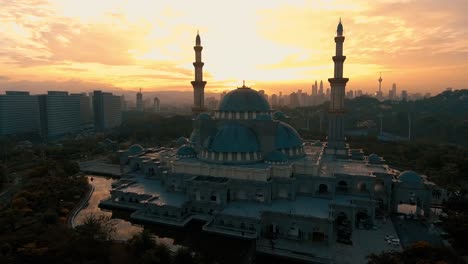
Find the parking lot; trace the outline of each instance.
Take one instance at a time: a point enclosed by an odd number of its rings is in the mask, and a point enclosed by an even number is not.
[[[401,243],[402,247],[407,247],[415,242],[420,241],[425,241],[433,245],[438,246],[442,246],[442,239],[436,234],[430,231],[426,225],[419,220],[411,219],[405,219],[398,216],[392,217],[392,221]]]

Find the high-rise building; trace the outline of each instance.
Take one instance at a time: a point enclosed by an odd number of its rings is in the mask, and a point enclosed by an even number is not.
[[[217,107],[219,103],[219,102],[215,97],[211,96],[212,97],[207,97],[205,101],[205,106],[207,110],[215,110]]]
[[[6,91],[5,95],[0,95],[0,135],[19,134],[39,134],[39,106],[37,97],[29,94],[29,92]]]
[[[290,94],[289,99],[289,106],[292,107],[296,107],[300,106],[299,97],[297,93],[294,92]]]
[[[157,97],[156,96],[153,100],[153,111],[156,112],[160,112],[160,99]]]
[[[311,94],[313,97],[317,96],[317,91],[318,93],[317,88],[313,83],[312,88],[312,92]]]
[[[321,84],[320,87],[318,91],[318,95],[321,96],[325,95],[324,94],[323,87],[323,83],[321,80]],[[315,85],[317,88],[317,81],[315,81]]]
[[[349,79],[347,78],[343,78],[343,66],[346,56],[343,56],[343,45],[345,38],[343,35],[343,27],[340,18],[340,21],[337,27],[337,34],[335,38],[336,48],[336,54],[333,58],[334,64],[334,77],[328,79],[330,83],[331,87],[330,107],[328,112],[329,118],[328,147],[331,150],[336,154],[345,154],[344,118],[345,111],[344,107],[345,91],[346,84]]]
[[[115,127],[120,126],[122,118],[121,101],[121,97],[114,95],[111,93],[107,93],[100,91],[94,91],[93,96],[94,127],[96,132],[102,132]]]
[[[402,90],[401,95],[401,100],[407,101],[408,99],[408,94],[406,90]]]
[[[270,103],[272,107],[277,107],[278,105],[278,96],[276,94],[272,94],[270,97]]]
[[[144,109],[143,96],[141,91],[141,87],[139,91],[136,95],[136,110],[139,111],[143,111]]]
[[[203,80],[203,68],[204,64],[202,61],[202,57],[201,53],[203,49],[201,45],[201,40],[199,35],[197,31],[196,41],[196,45],[194,46],[195,54],[195,62],[193,63],[195,70],[195,80],[191,82],[194,90],[194,104],[192,108],[192,113],[195,115],[205,111],[204,100],[204,89],[207,82]]]
[[[38,96],[40,112],[40,129],[42,137],[47,140],[54,139],[67,134],[76,132],[82,128],[82,123],[80,103],[80,97],[69,95],[68,92],[62,91],[49,91],[47,94]]]
[[[80,103],[80,119],[81,125],[87,125],[92,124],[92,109],[91,100],[89,96],[88,96],[84,93],[72,93],[71,96],[77,96]]]

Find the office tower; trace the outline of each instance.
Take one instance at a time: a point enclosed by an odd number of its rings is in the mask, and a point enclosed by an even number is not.
[[[278,105],[278,96],[276,94],[272,94],[270,98],[270,103],[272,107],[277,107]]]
[[[84,93],[72,93],[71,96],[77,96],[80,103],[80,121],[82,126],[92,124],[92,109],[91,100],[89,96],[88,96]]]
[[[0,135],[23,134],[39,134],[39,104],[36,96],[32,96],[28,92],[10,91],[6,91],[6,93],[0,96]]]
[[[80,97],[69,95],[68,92],[60,91],[49,91],[47,94],[38,96],[40,112],[40,121],[41,135],[44,139],[49,140],[57,139],[59,137],[67,134],[76,132],[81,129],[82,125],[80,102]]]
[[[144,107],[143,100],[143,96],[141,91],[141,87],[139,91],[136,95],[136,110],[139,111],[143,111]]]
[[[107,93],[100,91],[94,91],[93,98],[94,125],[96,132],[103,132],[107,130],[121,125],[121,96],[112,95],[112,93]]]
[[[407,101],[408,99],[408,94],[406,90],[402,90],[401,95],[401,100],[403,100]]]

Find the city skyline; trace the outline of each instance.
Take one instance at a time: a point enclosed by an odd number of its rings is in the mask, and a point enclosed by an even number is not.
[[[265,3],[213,3],[206,1],[191,3],[160,3],[141,1],[140,5],[123,1],[101,2],[89,10],[83,2],[35,0],[21,3],[2,1],[0,20],[5,29],[0,35],[0,67],[0,90],[28,90],[36,94],[49,90],[88,91],[96,89],[120,89],[136,91],[141,88],[143,92],[176,90],[191,91],[194,36],[199,28],[205,49],[203,56],[207,92],[220,92],[240,86],[245,78],[248,85],[257,90],[265,90],[268,94],[293,92],[301,89],[310,94],[314,80],[325,80],[334,73],[329,61],[334,52],[326,48],[334,43],[327,36],[334,31],[338,18],[342,17],[346,29],[344,33],[350,40],[344,47],[350,53],[345,68],[352,80],[348,85],[349,89],[372,93],[378,90],[378,76],[381,71],[383,76],[382,91],[386,93],[394,83],[411,93],[420,92],[439,93],[448,87],[465,88],[468,78],[462,74],[468,70],[466,43],[466,19],[463,15],[467,8],[460,0],[443,3],[428,0],[412,1],[377,1],[370,5],[362,1],[294,1],[285,5],[276,0]],[[325,81],[324,89],[330,85]]]

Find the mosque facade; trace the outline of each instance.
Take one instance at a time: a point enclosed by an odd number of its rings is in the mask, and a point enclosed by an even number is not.
[[[146,149],[136,144],[121,153],[121,165],[130,167],[132,172],[114,184],[109,197],[101,202],[102,207],[132,211],[131,219],[137,222],[163,224],[181,228],[194,219],[205,220],[204,231],[242,239],[261,241],[290,241],[316,247],[329,247],[338,242],[352,242],[352,231],[359,228],[372,228],[376,219],[397,211],[399,205],[403,203],[416,205],[418,212],[427,216],[430,212],[433,184],[423,176],[411,171],[400,172],[386,165],[384,159],[375,154],[365,156],[362,150],[349,148],[345,141],[343,124],[345,89],[348,79],[343,77],[343,65],[346,58],[343,54],[343,27],[340,20],[335,38],[336,46],[334,77],[329,79],[331,86],[329,117],[329,134],[327,142],[303,140],[294,128],[287,124],[285,114],[273,110],[263,96],[253,89],[244,85],[226,94],[220,103],[219,108],[212,113],[204,113],[203,92],[206,82],[202,80],[201,41],[197,33],[195,50],[196,54],[194,87],[193,130],[189,138],[178,138],[176,148]]]

